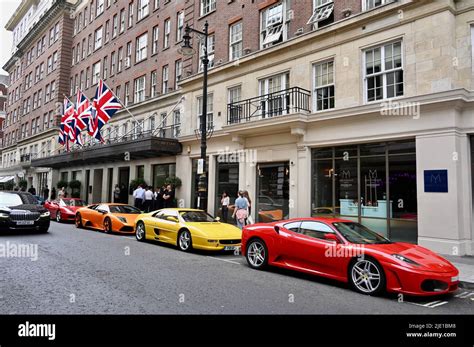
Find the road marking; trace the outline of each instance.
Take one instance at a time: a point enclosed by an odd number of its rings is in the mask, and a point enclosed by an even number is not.
[[[230,260],[223,259],[215,257],[209,256],[207,257],[210,258],[221,261],[230,263],[234,264],[241,265],[241,263]]]
[[[448,301],[442,301],[438,300],[433,302],[423,304],[411,302],[405,301],[410,304],[411,304],[428,308],[434,308],[439,306],[444,305],[448,303]]]
[[[455,295],[455,297],[464,299],[469,297],[473,295],[474,295],[474,292],[465,292]]]

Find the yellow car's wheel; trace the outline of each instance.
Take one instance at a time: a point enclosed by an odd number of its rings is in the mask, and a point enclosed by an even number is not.
[[[146,237],[145,236],[145,228],[144,223],[140,221],[140,222],[137,223],[136,228],[136,239],[139,241],[145,241]]]
[[[178,238],[178,242],[177,242],[179,250],[186,252],[190,251],[192,248],[192,240],[191,233],[186,228],[179,233]]]

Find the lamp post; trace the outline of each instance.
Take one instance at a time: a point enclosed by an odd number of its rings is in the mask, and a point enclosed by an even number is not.
[[[206,20],[203,31],[197,30],[186,25],[185,29],[185,33],[183,36],[183,46],[177,51],[184,56],[189,57],[194,55],[195,51],[192,47],[190,42],[191,38],[190,33],[193,32],[202,36],[204,40],[203,49],[203,55],[201,59],[203,66],[203,85],[202,108],[202,112],[200,125],[201,147],[201,153],[202,173],[199,178],[198,187],[199,196],[198,201],[198,207],[207,210],[207,187],[206,162],[207,140],[207,109],[208,69],[209,60],[208,57],[208,23]]]

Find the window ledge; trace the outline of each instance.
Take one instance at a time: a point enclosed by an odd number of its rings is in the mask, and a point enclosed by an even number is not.
[[[196,19],[199,21],[204,18],[205,18],[213,13],[215,13],[217,10],[217,8],[213,10],[203,15],[202,15]]]

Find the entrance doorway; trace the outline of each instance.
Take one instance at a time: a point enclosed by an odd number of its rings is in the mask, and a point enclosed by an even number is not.
[[[223,192],[226,192],[230,199],[230,205],[234,205],[237,195],[239,188],[239,163],[233,163],[221,162],[217,161],[216,187],[215,192],[216,192],[215,201],[215,215],[221,218],[223,222],[235,224],[235,220],[230,216],[228,216],[232,214],[229,211],[227,219],[223,218],[221,207],[221,200]]]
[[[121,193],[120,194],[120,202],[123,203],[127,203],[128,205],[129,192],[130,172],[130,168],[128,167],[120,167],[119,169],[119,173],[118,182],[120,189]]]
[[[92,201],[94,203],[100,203],[102,198],[102,189],[103,173],[103,169],[95,169],[94,171],[93,180]]]
[[[289,162],[281,162],[283,163],[259,164],[257,167],[257,195],[255,199],[256,203],[251,205],[256,207],[257,217],[257,222],[270,222],[289,218]]]

